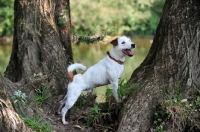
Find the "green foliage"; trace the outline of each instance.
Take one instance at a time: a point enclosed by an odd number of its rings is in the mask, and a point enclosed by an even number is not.
[[[58,22],[57,20],[58,25],[62,26],[66,24],[67,22],[66,17],[64,17],[68,14],[68,10],[64,10],[60,15],[58,18]]]
[[[13,34],[14,28],[13,29],[14,25],[14,9],[13,11],[14,5],[14,0],[1,0],[0,3],[0,36],[5,36],[3,35],[9,36]]]
[[[107,96],[105,97],[110,97],[114,94],[112,94],[112,89],[108,87],[107,87],[105,95]]]
[[[139,84],[140,83],[133,85],[135,86],[133,86],[129,88],[127,87],[128,83],[129,82],[125,79],[123,79],[119,82],[118,89],[118,94],[119,98],[122,98],[123,96],[127,96],[131,94],[134,90],[138,88]]]
[[[94,37],[92,38],[88,36],[81,36],[77,37],[77,41],[78,40],[76,43],[76,45],[80,45],[81,42],[85,44],[94,44],[98,42],[103,40],[105,37],[105,35],[101,35],[103,36]]]
[[[156,132],[167,132],[163,130],[163,126],[161,125],[160,125],[156,127]]]
[[[67,22],[65,17],[59,17],[58,20],[58,25],[65,25]]]
[[[46,85],[42,85],[42,89],[41,90],[39,89],[35,90],[36,92],[35,96],[34,101],[37,105],[41,103],[45,103],[43,102],[47,103],[46,100],[51,97],[50,95],[46,96],[45,92],[46,94],[46,90],[47,86]]]
[[[77,110],[81,110],[82,109],[84,105],[86,105],[87,102],[86,101],[84,98],[84,94],[82,94],[78,99],[75,106],[76,106]]]
[[[92,109],[95,114],[98,114],[100,109],[98,106],[99,105],[94,104],[94,107]]]
[[[139,85],[139,83],[134,85],[134,86],[129,88],[127,87],[128,83],[129,82],[125,79],[124,79],[120,80],[120,81],[118,85],[118,96],[121,100],[122,98],[122,97],[130,95],[132,91],[133,92],[136,88],[137,89]],[[108,98],[112,97],[113,93],[112,95],[112,89],[108,87],[107,86],[106,93],[105,94],[107,98]]]
[[[190,99],[183,99],[183,97],[181,93],[180,93],[175,96],[171,98],[166,99],[163,101],[159,103],[154,112],[153,120],[154,126],[157,132],[164,132],[166,122],[172,122],[173,124],[177,124],[177,127],[180,127],[181,125],[178,124],[188,124],[185,122],[190,121],[190,126],[187,126],[188,127],[192,128],[196,127],[199,129],[200,129],[200,125],[198,125],[200,122],[193,117],[193,115],[198,115],[198,109],[200,106],[200,96],[198,95],[195,97],[190,97]],[[185,126],[183,126],[183,127],[187,127]]]
[[[94,119],[94,116],[88,116],[84,118],[85,122],[86,120],[87,126],[89,126],[93,123]]]
[[[32,118],[31,119],[27,118],[22,118],[22,119],[25,123],[25,124],[31,128],[35,131],[40,132],[52,132],[50,125],[51,124],[46,123],[40,119]]]
[[[99,1],[89,0],[82,1],[76,0],[72,0],[74,1],[70,1],[71,10],[72,32],[74,34],[82,36],[87,35],[92,33],[96,27],[100,27],[102,29],[112,28],[117,29],[114,35],[120,34],[141,35],[145,35],[154,34],[161,16],[162,10],[165,0],[153,0],[149,1],[143,0],[130,0],[122,1],[108,0],[110,1],[104,0]],[[14,0],[0,0],[0,36],[6,35],[8,36],[13,34],[14,28],[13,29],[14,23],[14,12],[13,8],[14,4]],[[68,10],[64,10],[59,16],[58,21],[57,19],[57,24],[61,26],[65,25],[67,22],[65,18],[65,14],[68,14]]]
[[[95,27],[99,26],[104,29],[111,27],[118,29],[115,33],[115,34],[119,34],[144,35],[154,34],[161,16],[162,10],[165,0],[153,0],[149,1],[143,0],[130,0],[122,1],[108,0],[110,1],[105,0],[97,1],[87,0],[83,1],[73,0],[71,3],[72,25],[74,30],[72,31],[76,34],[85,34],[85,30],[86,31],[90,33],[95,29]]]
[[[198,106],[200,106],[200,97],[199,95],[195,101],[195,104]]]

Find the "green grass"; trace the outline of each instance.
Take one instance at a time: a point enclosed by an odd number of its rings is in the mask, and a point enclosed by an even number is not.
[[[179,91],[179,94],[176,90],[176,93],[173,93],[173,96],[169,96],[162,100],[155,109],[153,119],[154,128],[155,128],[157,132],[165,132],[168,122],[173,122],[171,123],[178,125],[175,127],[179,128],[180,131],[182,126],[184,128],[186,128],[187,127],[191,129],[196,128],[200,129],[199,119],[198,121],[196,117],[199,115],[198,109],[200,108],[200,92],[198,91],[197,95],[194,95],[187,98],[183,98],[182,94]],[[177,85],[176,84],[174,89],[178,90],[177,89]]]
[[[47,97],[46,93],[46,90],[47,86],[46,85],[42,85],[42,89],[41,90],[37,90],[35,96],[34,101],[37,105],[41,103],[48,103],[47,100],[47,99],[51,97],[49,94]]]
[[[32,128],[32,130],[39,132],[52,132],[50,125],[51,124],[46,123],[43,121],[39,119],[33,118],[28,119],[30,118],[22,118],[22,119],[25,123],[25,124],[31,128]]]

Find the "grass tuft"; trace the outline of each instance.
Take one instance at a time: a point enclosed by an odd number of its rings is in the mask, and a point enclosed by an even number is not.
[[[25,123],[25,124],[31,128],[35,131],[40,132],[52,132],[51,128],[49,124],[44,122],[40,119],[32,118],[31,119],[27,118],[22,118],[22,119]]]

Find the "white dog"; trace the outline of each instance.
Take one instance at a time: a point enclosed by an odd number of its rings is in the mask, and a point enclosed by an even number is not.
[[[112,91],[115,98],[117,102],[119,102],[118,93],[117,94],[118,86],[118,81],[124,69],[124,65],[125,57],[127,56],[131,57],[135,54],[130,49],[135,48],[135,44],[130,39],[125,36],[123,36],[110,41],[113,46],[113,47],[110,52],[107,52],[108,55],[103,59],[98,62],[98,63],[91,67],[86,70],[85,66],[79,63],[77,63],[73,64],[68,67],[68,75],[70,82],[68,85],[68,91],[66,95],[63,100],[60,101],[60,105],[58,111],[59,115],[61,110],[62,118],[62,123],[64,124],[68,124],[67,120],[66,122],[65,120],[65,116],[68,110],[74,105],[78,98],[81,94],[83,90],[91,91],[93,88],[104,85],[111,84],[112,86]],[[74,77],[73,72],[76,69],[80,69],[84,71],[83,73],[75,75]]]

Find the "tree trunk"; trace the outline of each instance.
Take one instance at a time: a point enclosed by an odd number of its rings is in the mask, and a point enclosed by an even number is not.
[[[158,26],[154,40],[149,52],[146,58],[143,62],[133,73],[129,82],[130,86],[135,84],[140,83],[140,86],[129,96],[128,100],[125,104],[121,113],[121,121],[118,128],[118,132],[143,132],[148,131],[152,124],[153,110],[157,106],[158,102],[165,98],[165,97],[174,96],[177,89],[186,99],[188,94],[193,94],[198,87],[200,80],[200,11],[200,2],[196,0],[166,0],[164,8],[162,17]],[[173,130],[176,131],[181,131],[179,130]]]
[[[0,76],[0,132],[32,132],[32,130],[26,126],[19,116],[18,115],[13,108],[11,103],[4,92],[8,87],[4,82],[5,82],[1,75]]]
[[[6,79],[0,83],[5,82],[11,87],[6,87],[5,91],[8,97],[12,97],[14,91],[20,90],[28,96],[28,102],[32,107],[27,110],[24,105],[17,103],[13,105],[18,114],[23,110],[25,115],[30,116],[34,115],[33,111],[35,111],[36,107],[32,105],[34,101],[37,91],[45,92],[45,97],[49,97],[43,101],[48,103],[40,102],[41,106],[45,112],[50,112],[51,114],[55,112],[57,108],[57,104],[64,94],[66,90],[65,85],[68,81],[66,73],[66,69],[69,63],[73,62],[72,51],[71,47],[70,34],[71,21],[70,16],[70,6],[69,0],[45,0],[39,1],[25,0],[15,0],[14,7],[15,16],[14,23],[14,30],[13,47],[11,56],[9,64],[6,70],[5,75]],[[7,107],[11,108],[10,112],[18,118],[18,116],[14,112],[10,104],[4,104],[9,100],[4,100],[3,94],[0,95],[1,101],[1,107],[3,107],[2,111]],[[2,116],[7,116],[10,118],[3,118],[6,119],[11,119],[10,115],[6,113]],[[9,125],[4,124],[5,130],[9,129]],[[1,120],[1,124],[6,123]]]

